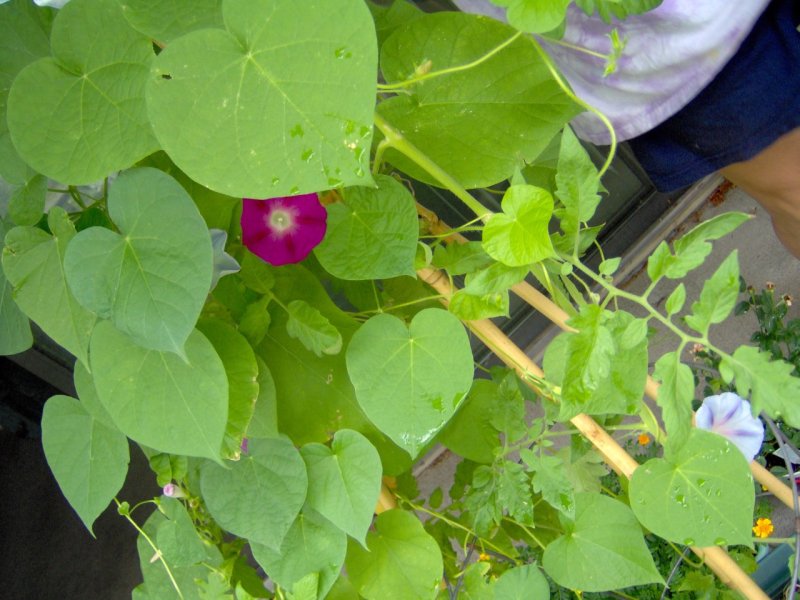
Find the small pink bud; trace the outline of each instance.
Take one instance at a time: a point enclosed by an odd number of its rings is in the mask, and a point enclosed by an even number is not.
[[[164,486],[162,491],[165,496],[173,498],[185,498],[186,496],[185,492],[178,486],[172,483],[169,483]]]

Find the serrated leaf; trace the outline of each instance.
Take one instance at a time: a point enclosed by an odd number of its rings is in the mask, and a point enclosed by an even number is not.
[[[364,545],[366,533],[370,525],[381,488],[382,465],[377,450],[363,435],[355,431],[343,429],[336,432],[330,448],[321,444],[307,444],[301,448],[301,454],[306,465],[309,477],[307,504],[340,529]]]
[[[425,309],[415,315],[408,328],[399,318],[386,314],[381,314],[371,318],[353,336],[346,353],[347,368],[360,405],[368,417],[376,426],[413,457],[427,444],[450,418],[471,386],[473,370],[472,354],[467,336],[462,324],[450,313],[437,309]]]
[[[236,197],[263,198],[307,193],[344,185],[368,185],[371,181],[368,166],[374,105],[377,56],[372,18],[363,2],[333,0],[317,5],[284,0],[226,0],[223,4],[224,29],[201,29],[184,35],[167,46],[156,59],[147,88],[148,112],[157,138],[172,160],[190,177],[209,188]],[[208,161],[207,148],[227,157],[224,161]]]
[[[684,283],[680,283],[669,295],[665,303],[665,308],[668,316],[671,316],[681,311],[684,305],[686,298],[686,289]]]
[[[90,532],[95,519],[102,513],[123,485],[128,469],[129,455],[127,438],[121,433],[94,419],[76,399],[65,396],[54,396],[46,402],[42,418],[42,442],[47,461],[64,495]]]
[[[337,278],[349,280],[383,279],[405,275],[414,276],[414,260],[416,255],[419,226],[414,200],[407,188],[395,179],[384,175],[374,177],[378,188],[358,187],[348,188],[343,191],[343,201],[328,205],[328,227],[324,240],[314,250],[315,255],[326,270]]]
[[[541,493],[546,502],[570,518],[575,518],[575,491],[570,480],[566,476],[562,460],[554,456],[538,453],[525,449],[521,454],[521,458],[533,473],[532,484],[534,492]]]
[[[75,230],[66,212],[59,207],[53,207],[48,216],[48,225],[54,236],[49,235],[40,229],[29,227],[18,227],[11,230],[6,236],[3,254],[3,269],[8,280],[15,289],[14,298],[20,309],[43,329],[53,340],[80,359],[84,364],[88,364],[87,350],[90,336],[96,320],[95,314],[80,305],[68,287],[62,262],[71,240],[75,235]]]
[[[51,39],[53,57],[43,58],[27,66],[17,76],[8,95],[8,125],[14,145],[22,158],[37,171],[60,182],[79,185],[100,180],[111,172],[126,168],[158,148],[145,109],[144,88],[154,54],[150,40],[130,27],[119,3],[113,0],[77,0],[60,9],[53,24]]]
[[[629,586],[663,582],[646,545],[640,528],[630,508],[618,501],[598,494],[578,493],[576,497],[575,520],[567,525],[565,534],[550,543],[545,550],[542,561],[545,571],[559,585],[588,592],[601,592]]]
[[[173,353],[150,350],[139,347],[107,321],[103,321],[95,328],[91,341],[91,366],[96,390],[100,400],[121,431],[134,440],[162,452],[204,457],[218,460],[228,414],[228,386],[224,366],[210,343],[200,332],[192,331],[185,345],[186,362]]]
[[[189,3],[178,0],[125,0],[123,7],[125,16],[131,26],[145,35],[165,45],[190,32],[198,29],[219,27],[223,26],[221,0],[195,0]]]
[[[312,573],[317,575],[315,585],[309,585],[312,592],[311,598],[324,598],[338,576],[345,558],[347,547],[347,538],[344,532],[313,510],[304,508],[295,520],[282,542],[279,551],[258,543],[251,543],[254,557],[273,581],[285,589],[297,589],[296,584]]]
[[[236,535],[277,550],[298,515],[306,497],[308,483],[305,465],[297,449],[287,439],[259,439],[250,441],[247,453],[242,455],[239,461],[230,463],[223,467],[211,462],[204,463],[201,468],[201,486],[202,494],[211,515],[222,527]],[[268,497],[268,505],[263,504]]]
[[[510,177],[516,169],[536,158],[569,119],[576,114],[577,107],[557,86],[531,40],[522,37],[476,66],[427,80],[410,90],[411,94],[400,94],[380,103],[378,113],[412,144],[466,188],[486,187]],[[381,49],[381,69],[388,84],[400,82],[414,76],[418,67],[426,63],[435,71],[472,63],[515,36],[515,30],[497,21],[467,14],[443,12],[425,15],[398,29],[386,40]],[[385,154],[385,159],[416,179],[437,185],[442,184],[398,151],[390,148]],[[454,38],[462,41],[454,45]]]
[[[691,369],[681,362],[679,353],[675,351],[664,354],[656,362],[653,374],[654,379],[661,383],[656,400],[662,412],[662,416],[670,442],[670,447],[680,447],[686,440],[692,424],[692,409],[691,404],[694,394],[694,379]]]
[[[773,360],[771,355],[748,346],[740,346],[731,357],[723,357],[720,366],[720,371],[728,384],[734,376],[737,392],[743,397],[750,396],[753,414],[757,414],[763,410],[773,417],[782,419],[793,427],[800,427],[800,407],[796,401],[800,395],[800,378],[793,376],[794,365],[782,360]]]
[[[366,535],[369,552],[354,544],[350,544],[346,560],[347,571],[359,594],[367,600],[428,600],[435,595],[442,576],[443,568],[441,553],[437,544],[414,515],[394,508],[376,517],[375,530]]]
[[[64,261],[64,267],[71,290],[83,306],[112,321],[115,326],[145,348],[183,353],[184,343],[194,327],[210,288],[213,256],[209,232],[190,197],[173,178],[153,168],[139,168],[122,173],[111,186],[107,209],[120,234],[98,226],[81,231],[69,245]]]
[[[685,317],[685,322],[693,329],[697,331],[703,336],[707,336],[710,325],[724,321],[730,315],[734,308],[739,294],[739,271],[738,254],[735,249],[720,265],[710,278],[704,282],[699,299],[692,306],[692,312]]]
[[[463,244],[437,245],[434,251],[433,264],[436,268],[444,269],[453,276],[466,274],[490,266],[493,262],[490,256],[484,251],[481,242],[471,241]]]
[[[570,128],[566,127],[563,133],[558,159],[558,167],[555,178],[556,184],[555,196],[564,206],[555,211],[555,215],[560,219],[560,227],[565,237],[569,251],[573,251],[582,224],[588,222],[594,214],[600,201],[598,192],[600,184],[597,170],[586,151]]]
[[[199,322],[197,328],[211,343],[221,360],[226,373],[228,385],[228,414],[223,443],[223,457],[235,459],[239,456],[241,446],[254,413],[256,402],[259,397],[259,386],[258,381],[259,369],[253,350],[246,340],[231,326],[219,320],[204,319]]]
[[[324,354],[334,355],[339,353],[342,347],[342,337],[338,330],[318,310],[302,300],[294,300],[287,305],[288,317],[286,325],[288,334],[299,341],[309,350],[320,356]]]
[[[651,459],[634,471],[630,483],[631,506],[640,522],[654,533],[670,541],[681,544],[703,546],[737,544],[752,545],[751,529],[754,501],[752,478],[746,460],[740,451],[722,436],[693,428],[685,443],[679,446],[673,446],[669,457]]]
[[[463,289],[468,293],[477,295],[484,294],[504,292],[524,279],[530,270],[526,266],[516,267],[510,267],[501,263],[494,263],[488,267],[468,274],[465,280],[465,285]]]
[[[546,190],[527,185],[518,185],[509,188],[503,198],[502,203],[503,213],[494,214],[483,229],[483,247],[488,254],[505,265],[513,267],[525,266],[542,260],[554,254],[548,231],[548,225],[553,212],[553,199]]]

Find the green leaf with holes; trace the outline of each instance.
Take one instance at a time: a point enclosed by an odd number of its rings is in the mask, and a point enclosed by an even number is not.
[[[354,544],[349,545],[346,563],[347,571],[359,594],[367,600],[428,600],[436,595],[443,570],[442,555],[436,541],[426,532],[418,519],[413,514],[397,509],[381,513],[376,519],[375,530],[368,533],[367,538],[368,551]]]
[[[147,89],[148,110],[155,134],[170,158],[191,178],[216,191],[238,197],[263,198],[313,192],[343,185],[368,185],[372,182],[368,167],[372,133],[377,55],[373,21],[364,3],[345,0],[330,0],[319,5],[291,0],[223,0],[222,10],[225,29],[202,29],[180,37],[165,48],[156,59]],[[209,160],[208,149],[212,148],[224,160]]]
[[[64,266],[71,289],[83,306],[112,321],[122,331],[143,347],[182,354],[184,343],[194,327],[210,287],[213,255],[208,229],[190,197],[173,178],[153,168],[141,168],[124,172],[111,186],[108,202],[109,214],[121,233],[95,226],[80,232],[70,244]]]
[[[52,236],[40,229],[31,227],[16,227],[6,235],[3,253],[3,268],[8,281],[14,287],[14,299],[21,310],[41,327],[47,335],[87,365],[89,340],[97,316],[79,304],[68,287],[63,264],[64,256],[75,235],[75,230],[66,212],[59,207],[53,207],[48,216],[48,223]]]
[[[94,520],[102,513],[121,488],[127,474],[129,459],[128,440],[122,433],[93,418],[77,399],[60,395],[52,397],[46,402],[42,418],[42,442],[46,459],[64,495],[91,533]]]
[[[752,546],[752,523],[754,500],[752,477],[746,459],[736,447],[721,435],[693,428],[686,443],[672,451],[668,457],[651,459],[634,471],[630,484],[631,507],[641,523],[658,536],[680,544],[703,546],[738,544]]]
[[[238,461],[221,466],[210,462],[204,463],[201,469],[201,486],[202,494],[211,515],[222,527],[234,534],[260,544],[279,550],[284,539],[305,501],[308,483],[306,468],[298,451],[287,438],[250,440],[247,451]]]
[[[645,543],[642,532],[630,508],[621,502],[602,495],[583,492],[575,495],[576,504],[574,521],[562,518],[566,532],[547,546],[542,559],[544,569],[560,586],[591,592],[600,592],[649,583],[664,583]]]
[[[336,432],[330,447],[315,443],[304,445],[301,450],[309,475],[308,505],[363,545],[368,528],[371,523],[381,487],[382,466],[377,450],[362,434],[352,430],[343,429]]]
[[[172,353],[145,349],[135,344],[108,321],[103,321],[96,327],[91,340],[91,366],[96,390],[101,402],[121,431],[134,440],[161,452],[203,457],[218,461],[228,415],[228,384],[223,364],[211,344],[200,332],[194,331],[185,344],[186,361]]]
[[[493,214],[485,227],[483,234],[483,247],[488,254],[505,265],[519,267],[540,261],[553,255],[554,251],[549,235],[548,226],[554,207],[552,196],[544,189],[528,185],[515,185],[508,189],[502,200],[502,213]]]
[[[425,15],[398,28],[381,47],[381,70],[388,84],[398,84],[426,70],[433,72],[466,65],[483,58],[506,42],[510,43],[475,66],[439,76],[405,88],[408,93],[401,93],[380,103],[377,111],[395,130],[445,172],[467,188],[485,187],[511,177],[515,170],[536,158],[578,109],[556,83],[538,52],[533,40],[522,37],[511,40],[518,32],[503,23],[474,15],[450,12]],[[438,185],[443,183],[391,146],[385,153],[386,160],[417,179]]]
[[[463,326],[457,318],[448,312],[440,309],[425,309],[415,316],[408,327],[401,319],[388,314],[381,314],[371,318],[353,336],[346,353],[347,367],[359,403],[369,419],[383,432],[413,457],[428,443],[453,415],[472,383],[473,363],[469,341]]]
[[[328,206],[328,227],[324,240],[314,251],[322,266],[335,277],[348,280],[382,279],[406,275],[414,276],[414,259],[416,251],[419,227],[414,199],[406,187],[395,179],[384,175],[375,176],[377,188],[359,187],[348,188],[343,191],[343,200]]]
[[[126,168],[157,149],[157,143],[151,129],[145,105],[144,92],[154,54],[150,39],[134,30],[125,19],[121,5],[114,0],[75,0],[59,11],[54,21],[51,37],[52,57],[43,58],[25,67],[15,79],[8,96],[8,125],[14,145],[22,158],[36,170],[50,178],[69,184],[87,184],[103,178],[111,172]]]

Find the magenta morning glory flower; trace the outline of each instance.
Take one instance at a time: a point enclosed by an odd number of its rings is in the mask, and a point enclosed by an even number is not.
[[[752,461],[762,445],[764,434],[764,426],[760,420],[752,415],[750,403],[736,394],[729,391],[721,394],[707,397],[696,413],[695,420],[697,427],[722,435],[739,448],[748,461]]]
[[[272,265],[277,266],[299,262],[308,256],[312,249],[322,241],[326,231],[327,211],[318,199],[317,194],[307,194],[297,196],[273,198],[265,200],[243,198],[243,208],[241,220],[244,245],[253,253]]]

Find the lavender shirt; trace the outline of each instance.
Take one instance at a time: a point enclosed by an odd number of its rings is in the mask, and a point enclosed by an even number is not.
[[[604,60],[551,42],[543,44],[571,86],[576,95],[605,114],[614,126],[618,140],[626,140],[650,130],[683,108],[715,77],[737,50],[770,0],[664,0],[660,6],[649,12],[606,24],[597,16],[589,17],[573,4],[569,8],[563,41],[604,54],[611,53],[610,32],[616,27],[621,38],[627,41],[614,73],[603,78]],[[610,144],[609,132],[599,119],[586,111],[570,123],[581,138],[599,145]],[[462,11],[486,15],[504,21],[504,11],[487,0],[453,0]]]

